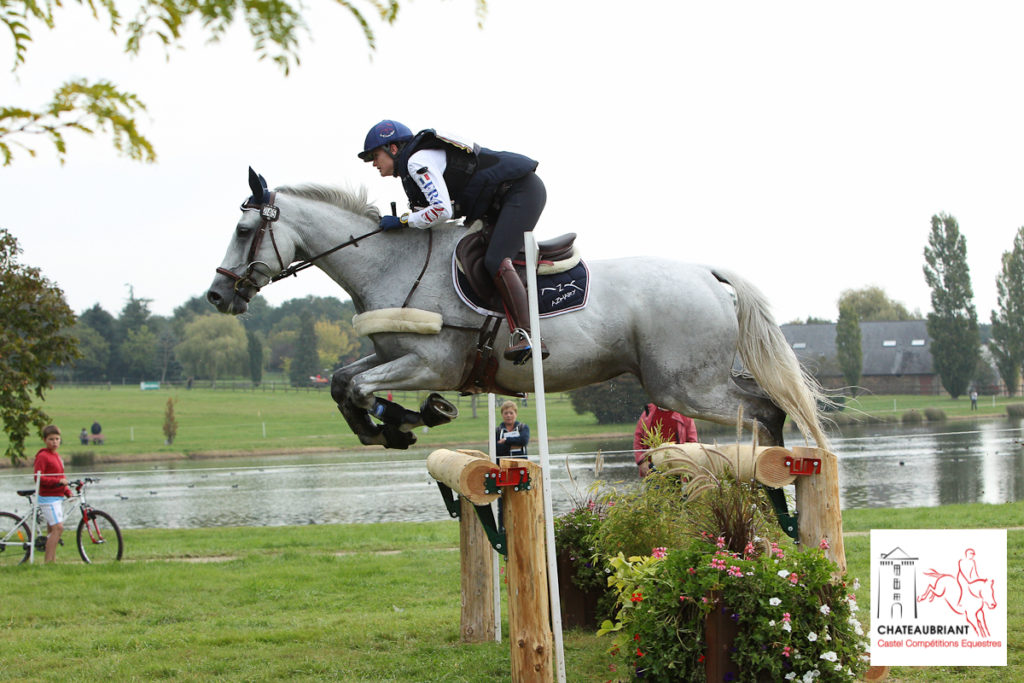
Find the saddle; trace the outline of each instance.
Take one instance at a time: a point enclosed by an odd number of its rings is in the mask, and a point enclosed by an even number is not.
[[[489,223],[478,229],[474,226],[457,244],[455,252],[456,266],[480,301],[492,310],[502,311],[502,302],[493,281],[484,264],[484,257],[493,228]],[[539,243],[538,272],[556,273],[568,270],[578,264],[579,259],[575,257],[574,244],[576,233],[568,233]],[[525,262],[525,253],[521,251],[512,259],[518,276],[526,283]]]

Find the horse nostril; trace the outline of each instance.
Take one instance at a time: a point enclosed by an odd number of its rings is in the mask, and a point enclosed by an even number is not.
[[[221,296],[216,292],[210,289],[206,296],[208,302],[215,306],[219,304],[221,300]]]

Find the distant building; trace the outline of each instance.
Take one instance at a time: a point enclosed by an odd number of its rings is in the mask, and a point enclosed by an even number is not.
[[[862,376],[858,386],[877,394],[938,394],[944,391],[939,377],[934,371],[926,320],[911,321],[861,322]],[[830,324],[781,325],[784,335],[805,368],[814,375],[823,386],[831,390],[847,385],[837,362],[836,324]]]

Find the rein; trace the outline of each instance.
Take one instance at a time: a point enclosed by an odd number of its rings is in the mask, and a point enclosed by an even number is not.
[[[273,225],[280,217],[280,209],[274,205],[277,192],[270,192],[266,203],[260,204],[242,203],[241,210],[259,210],[262,221],[250,246],[247,258],[248,262],[243,275],[239,275],[226,268],[218,267],[215,271],[233,280],[234,293],[248,303],[253,296],[244,294],[242,288],[248,288],[257,293],[264,287],[291,276],[296,276],[300,272],[315,265],[317,260],[348,246],[359,246],[360,241],[382,232],[382,227],[357,237],[350,235],[350,239],[316,255],[293,263],[285,268],[273,232]],[[281,270],[277,275],[269,276],[266,282],[261,285],[252,277],[257,271],[257,265],[267,266],[266,263],[255,259],[264,238],[268,233]],[[407,307],[413,294],[418,287],[427,268],[431,256],[433,239],[432,230],[428,228],[428,247],[425,262],[403,303],[402,308]]]

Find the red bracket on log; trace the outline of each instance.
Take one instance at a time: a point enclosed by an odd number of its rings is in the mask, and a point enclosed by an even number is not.
[[[821,459],[815,458],[800,458],[786,457],[785,462],[789,469],[789,474],[800,475],[809,475],[821,473]]]
[[[515,468],[500,469],[496,468],[489,470],[486,476],[485,485],[485,491],[488,493],[499,493],[498,487],[514,487],[514,490],[530,490],[529,474],[526,468]]]

